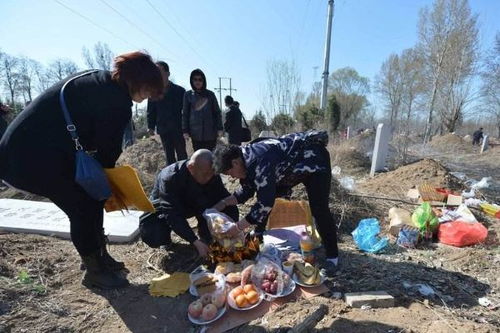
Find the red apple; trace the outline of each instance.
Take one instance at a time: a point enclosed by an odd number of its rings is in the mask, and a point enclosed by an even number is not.
[[[211,303],[212,299],[210,294],[205,294],[201,296],[200,300],[203,305],[204,306],[205,306],[210,303]]]
[[[213,304],[219,309],[223,307],[225,303],[225,300],[226,298],[224,293],[219,293],[217,294],[213,294],[211,297],[211,303]]]
[[[190,304],[188,308],[188,313],[194,318],[198,318],[201,314],[203,309],[203,305],[202,304],[198,299]]]
[[[202,314],[201,316],[204,321],[209,321],[216,317],[217,311],[217,307],[213,304],[207,304],[207,305],[203,307]]]

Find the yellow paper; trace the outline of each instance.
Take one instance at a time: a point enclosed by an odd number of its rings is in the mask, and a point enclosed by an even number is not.
[[[310,208],[308,201],[302,200],[299,201],[295,200],[288,200],[281,198],[277,198],[268,219],[267,228],[268,229],[287,227],[299,225],[306,225],[306,230],[313,239],[316,245],[320,245],[321,239],[314,223]]]
[[[129,166],[121,166],[114,168],[104,169],[111,187],[113,194],[111,198],[106,201],[105,210],[109,212],[118,210],[135,208],[136,209],[147,212],[154,212],[154,207],[146,195],[135,170]]]
[[[151,296],[161,297],[174,297],[187,291],[190,285],[189,273],[176,272],[171,275],[170,274],[166,274],[160,277],[154,278],[152,280],[149,287],[149,291]]]

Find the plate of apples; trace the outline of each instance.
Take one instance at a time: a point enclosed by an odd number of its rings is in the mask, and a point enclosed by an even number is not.
[[[223,292],[214,292],[216,293],[204,294],[198,299],[192,302],[188,307],[188,319],[193,323],[199,325],[204,325],[209,324],[217,320],[223,316],[227,309],[226,302],[226,294]]]

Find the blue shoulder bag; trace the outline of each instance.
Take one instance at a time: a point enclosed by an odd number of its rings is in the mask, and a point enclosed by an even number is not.
[[[106,176],[102,167],[99,162],[92,157],[85,151],[80,143],[76,128],[71,119],[64,97],[64,90],[68,83],[80,77],[98,71],[89,71],[68,80],[63,86],[60,91],[59,98],[67,126],[66,128],[70,134],[72,139],[75,143],[76,154],[75,158],[76,164],[75,180],[86,192],[89,196],[98,201],[103,201],[108,199],[112,194],[112,192]]]

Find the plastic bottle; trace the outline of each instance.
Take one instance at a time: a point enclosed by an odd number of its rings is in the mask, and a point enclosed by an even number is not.
[[[300,245],[301,251],[304,261],[309,263],[313,265],[315,261],[314,244],[314,242],[307,232],[302,232],[301,234]]]

